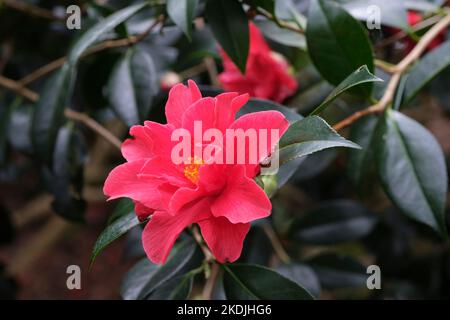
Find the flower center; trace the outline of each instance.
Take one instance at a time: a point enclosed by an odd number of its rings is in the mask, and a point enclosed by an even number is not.
[[[197,184],[199,179],[199,172],[200,168],[204,163],[204,162],[201,158],[197,157],[190,157],[186,163],[185,162],[184,173],[185,177],[187,178],[195,184]]]

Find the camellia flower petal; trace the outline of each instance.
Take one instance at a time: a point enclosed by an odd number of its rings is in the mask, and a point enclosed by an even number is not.
[[[221,94],[214,98],[208,97],[203,98],[194,81],[189,81],[187,87],[182,84],[175,85],[170,91],[166,107],[167,125],[148,121],[142,126],[133,126],[130,130],[131,137],[122,144],[122,153],[127,162],[113,169],[105,182],[104,193],[111,199],[126,197],[133,199],[136,213],[140,219],[151,218],[143,230],[143,247],[149,259],[155,263],[164,263],[180,233],[192,224],[198,224],[206,243],[218,262],[234,261],[240,257],[244,239],[250,228],[250,222],[270,215],[271,204],[267,196],[254,180],[260,169],[259,163],[271,155],[279,139],[287,129],[289,123],[282,114],[276,111],[267,111],[248,114],[238,119],[234,117],[241,107],[247,103],[249,96],[231,92]],[[174,148],[181,142],[173,137],[178,133],[195,137],[200,126],[202,139],[210,129],[224,140],[219,150],[210,154],[205,152],[212,146],[217,147],[215,139],[204,139],[198,144],[195,139],[187,141],[188,153],[181,162],[174,160]],[[250,148],[250,142],[241,146],[233,134],[237,130],[246,139],[252,137],[258,148]],[[240,161],[235,151],[244,156],[244,161]],[[197,148],[201,151],[200,157],[195,153]],[[256,150],[258,157],[251,155]],[[256,161],[252,164],[251,157]]]
[[[298,87],[297,83],[294,78],[288,72],[288,65],[282,56],[271,51],[260,31],[252,22],[249,23],[250,33],[250,47],[245,74],[243,74],[227,55],[223,50],[219,50],[223,60],[224,71],[219,75],[219,80],[226,91],[235,91],[241,93],[247,93],[254,97],[262,98],[272,100],[277,102],[281,102],[294,93]]]

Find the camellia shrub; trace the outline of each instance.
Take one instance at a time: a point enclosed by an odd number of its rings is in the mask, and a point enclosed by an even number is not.
[[[45,243],[58,239],[68,225],[77,224],[89,229],[88,212],[107,211],[109,217],[92,248],[89,264],[94,274],[96,261],[112,242],[123,236],[127,238],[126,254],[137,263],[124,275],[120,292],[122,299],[387,299],[450,298],[450,249],[448,237],[448,161],[450,153],[450,77],[450,5],[444,1],[420,0],[225,0],[105,1],[0,1],[0,191],[0,242],[9,243],[22,233],[16,222],[34,218],[9,213],[37,196],[52,195],[45,207],[68,222],[44,229]],[[19,251],[28,243],[23,241],[0,273],[4,297],[14,296],[14,279],[21,271]],[[8,197],[8,188],[16,189],[15,201]]]

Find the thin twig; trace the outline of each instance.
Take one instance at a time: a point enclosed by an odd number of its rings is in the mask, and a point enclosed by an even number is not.
[[[188,79],[201,73],[207,71],[207,68],[204,62],[202,61],[203,62],[199,64],[184,70],[178,73],[181,79]]]
[[[262,228],[263,230],[266,234],[269,239],[276,254],[281,261],[285,263],[289,263],[291,260],[280,241],[277,235],[270,224],[268,223],[262,223]]]
[[[217,280],[218,277],[220,273],[220,267],[218,263],[213,263],[212,267],[211,268],[211,272],[209,277],[206,281],[205,285],[203,289],[202,295],[205,300],[211,300]]]
[[[60,58],[55,60],[39,68],[33,72],[24,77],[18,81],[22,86],[27,86],[42,77],[52,72],[62,66],[66,61],[66,57],[62,57]]]
[[[203,61],[209,76],[211,82],[214,87],[220,87],[220,83],[218,79],[218,72],[217,67],[213,58],[209,56],[206,56]]]
[[[0,2],[0,4],[3,4],[8,7],[17,11],[19,11],[33,16],[50,20],[62,21],[66,19],[64,15],[62,17],[54,15],[52,11],[45,9],[39,7],[30,3],[26,3],[21,1],[15,0],[4,0]]]
[[[0,74],[0,86],[12,91],[18,94],[19,95],[24,97],[33,102],[35,102],[39,99],[39,95],[36,93],[24,87],[16,81],[10,79],[2,76]]]
[[[295,25],[289,22],[284,21],[280,20],[276,21],[274,16],[266,11],[257,9],[257,11],[256,13],[267,18],[268,19],[278,24],[281,28],[289,30],[297,33],[304,34],[305,32],[304,30],[299,28]]]
[[[191,228],[192,234],[196,242],[197,242],[205,256],[205,260],[208,262],[212,262],[215,260],[214,256],[209,249],[205,244],[201,235],[198,230],[195,226],[192,226]]]
[[[392,68],[393,74],[383,95],[380,101],[373,105],[361,111],[355,113],[333,126],[336,131],[340,130],[350,125],[362,117],[372,114],[384,111],[393,100],[397,87],[404,72],[407,71],[411,64],[415,62],[424,53],[428,46],[440,32],[450,25],[450,13],[447,12],[447,15],[437,23],[429,30],[427,31],[414,48],[405,58]]]
[[[143,33],[125,38],[112,40],[106,40],[94,46],[86,51],[82,56],[83,58],[99,52],[104,51],[110,49],[123,47],[130,46],[134,45],[142,41],[149,35],[152,30],[164,21],[165,17],[161,14]],[[48,74],[61,67],[67,61],[67,57],[61,57],[39,68],[33,72],[29,74],[20,80],[19,83],[24,86],[28,85],[33,82]]]
[[[376,66],[381,69],[388,73],[393,73],[397,70],[395,70],[395,65],[389,63],[385,61],[377,59],[375,59],[375,66]]]
[[[381,41],[375,46],[375,50],[379,50],[389,45],[409,36],[409,33],[408,33],[404,31],[400,31],[389,37],[387,38],[382,41]],[[411,27],[411,31],[415,33],[416,32],[420,31],[429,27],[433,25],[439,21],[441,17],[439,15],[435,15],[418,23]]]
[[[82,113],[66,108],[65,113],[66,118],[82,123],[104,138],[108,141],[115,146],[120,149],[121,141],[115,136],[96,121],[88,116],[87,114]],[[22,86],[17,82],[13,80],[0,76],[0,86],[4,87],[22,96],[35,103],[39,100],[39,94]]]
[[[122,142],[115,136],[96,121],[84,113],[77,112],[71,109],[66,108],[64,112],[67,119],[73,120],[81,123],[104,138],[120,150]]]

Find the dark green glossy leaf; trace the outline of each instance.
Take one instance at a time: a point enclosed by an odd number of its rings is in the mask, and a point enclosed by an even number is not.
[[[306,48],[306,39],[304,35],[294,31],[287,29],[279,27],[275,22],[268,20],[263,20],[255,22],[259,29],[263,32],[264,36],[273,41],[281,44],[287,46],[298,48],[305,50]]]
[[[359,149],[360,147],[356,144],[343,138],[334,130],[321,118],[317,116],[311,116],[295,122],[291,124],[289,128],[281,139],[279,144],[280,160],[280,164],[284,164],[288,162],[324,149],[336,147],[346,147]]]
[[[339,96],[346,91],[354,87],[365,83],[374,82],[380,82],[384,81],[375,76],[368,70],[367,66],[362,66],[355,71],[351,74],[334,89],[328,96],[310,115],[317,115],[321,113],[327,106]]]
[[[427,129],[412,119],[396,111],[387,111],[380,120],[376,134],[376,159],[380,178],[385,190],[393,202],[397,206],[408,216],[431,227],[444,237],[448,236],[445,226],[445,207],[447,188],[447,172],[444,155],[440,146],[434,137]]]
[[[290,263],[279,266],[276,271],[282,275],[308,290],[313,296],[319,296],[321,291],[320,282],[316,274],[313,269],[305,264],[301,263]]]
[[[111,243],[136,226],[140,224],[140,223],[133,211],[114,221],[112,224],[108,225],[98,238],[94,246],[92,254],[91,253],[90,264],[92,265],[99,253],[107,247]]]
[[[374,69],[373,55],[371,45],[365,31],[358,21],[356,20],[336,3],[331,1],[319,0],[312,0],[311,3],[308,16],[308,23],[306,33],[308,49],[312,60],[314,64],[323,77],[332,84],[337,85],[343,81],[350,74],[361,66],[366,65],[369,71],[373,73]],[[372,87],[371,83],[367,83],[351,90],[353,92],[367,96],[371,95]]]
[[[331,245],[342,242],[354,241],[363,237],[371,232],[377,221],[376,216],[360,204],[350,200],[335,200],[320,204],[317,208],[309,211],[294,223],[290,230],[291,236],[300,243],[306,243],[320,245]]]
[[[198,4],[198,0],[168,0],[166,4],[167,8],[167,12],[169,16],[176,25],[182,29],[182,30],[189,39],[191,39],[191,33],[193,21],[196,9]]]
[[[116,27],[131,17],[139,11],[148,5],[149,3],[143,2],[125,8],[118,11],[99,22],[90,29],[83,34],[73,46],[70,52],[68,57],[68,61],[71,66],[75,66],[79,59],[86,50],[92,45],[103,35]]]
[[[302,159],[306,159],[300,164],[299,168],[295,174],[293,179],[297,182],[306,181],[311,179],[319,175],[327,169],[334,161],[337,157],[338,153],[336,149],[327,149],[320,152],[316,153],[310,155],[305,158],[299,158]]]
[[[297,113],[292,109],[268,100],[256,98],[251,98],[246,105],[241,108],[237,114],[237,118],[241,117],[241,116],[249,113],[274,110],[278,111],[283,114],[290,123],[294,122],[303,118],[302,116]]]
[[[275,5],[276,1],[274,0],[244,0],[244,2],[251,6],[255,8],[259,8],[263,9],[268,13],[274,16],[276,15],[275,9]]]
[[[46,83],[34,111],[32,125],[32,142],[36,154],[43,162],[50,163],[57,134],[59,129],[64,121],[64,111],[71,91],[72,83],[72,74],[68,65],[64,65],[61,69],[50,77]]]
[[[359,190],[362,186],[364,179],[370,168],[370,166],[373,162],[373,154],[375,130],[378,119],[375,115],[362,118],[352,125],[350,133],[349,139],[361,146],[361,150],[348,149],[347,173],[354,186]]]
[[[411,70],[408,74],[408,77],[405,84],[404,99],[404,104],[408,103],[413,98],[432,80],[441,72],[445,69],[450,66],[450,41],[447,41],[423,57]]]
[[[322,287],[328,289],[332,289],[354,287],[362,287],[366,285],[367,277],[366,268],[357,261],[350,257],[330,253],[317,256],[307,261],[307,264],[311,266],[318,276]]]
[[[13,109],[8,127],[8,141],[11,146],[15,149],[30,154],[32,153],[31,130],[32,121],[32,117],[35,107],[34,105],[30,105],[19,105]]]
[[[249,51],[249,30],[247,17],[242,7],[242,4],[237,0],[207,0],[205,11],[206,16],[216,39],[227,54],[240,70],[245,74],[247,60]]]
[[[169,280],[147,297],[147,300],[186,300],[189,296],[192,289],[193,283],[193,274],[187,274],[175,277]]]
[[[123,58],[118,61],[115,66],[108,84],[108,94],[110,103],[113,109],[126,124],[130,126],[140,123],[146,120],[151,107],[152,100],[157,91],[157,86],[156,71],[151,57],[137,46],[127,51]]]
[[[407,10],[402,1],[371,0],[356,0],[347,2],[342,6],[357,19],[365,23],[368,22],[370,23],[376,13],[375,9],[379,10],[380,23],[387,26],[396,27],[404,30],[408,30],[409,26],[407,18]],[[371,6],[374,10],[370,10]]]
[[[166,285],[168,281],[185,273],[199,266],[201,262],[199,249],[197,245],[194,241],[188,240],[174,247],[168,260],[164,265],[160,266],[139,294],[138,299],[146,299],[151,298],[151,295],[155,294],[159,289]],[[183,288],[179,288],[182,293]]]
[[[84,222],[84,214],[86,207],[86,202],[82,199],[83,175],[83,167],[85,155],[82,140],[79,133],[72,122],[68,122],[68,124],[60,129],[58,133],[55,145],[51,170],[44,169],[44,174],[46,183],[54,197],[52,207],[55,212],[62,217],[70,221],[77,222]]]
[[[426,0],[404,0],[404,6],[408,9],[416,11],[429,12],[433,12],[439,10],[439,6],[443,5],[443,4],[445,0],[435,0],[434,3],[432,1]]]
[[[124,198],[120,199],[112,214],[111,215],[108,220],[108,224],[110,224],[119,218],[128,214],[132,212],[134,212],[134,204],[132,200],[128,198]]]
[[[106,5],[104,5],[97,3],[90,3],[87,9],[87,13],[89,17],[93,16],[92,17],[97,20],[101,20],[110,15],[114,13],[114,9]],[[128,37],[129,35],[127,29],[127,27],[125,23],[121,23],[115,28],[115,32],[121,37]]]
[[[138,297],[140,292],[158,269],[159,267],[156,265],[151,263],[149,259],[146,256],[133,266],[126,274],[122,282],[120,292],[121,297],[125,300],[136,300]]]
[[[260,299],[275,300],[287,299],[291,300],[304,299],[308,300],[313,299],[312,295],[305,289],[294,282],[288,279],[276,272],[268,268],[256,265],[236,264],[223,265],[225,272],[223,279],[225,293],[228,299],[237,300],[256,300]]]

